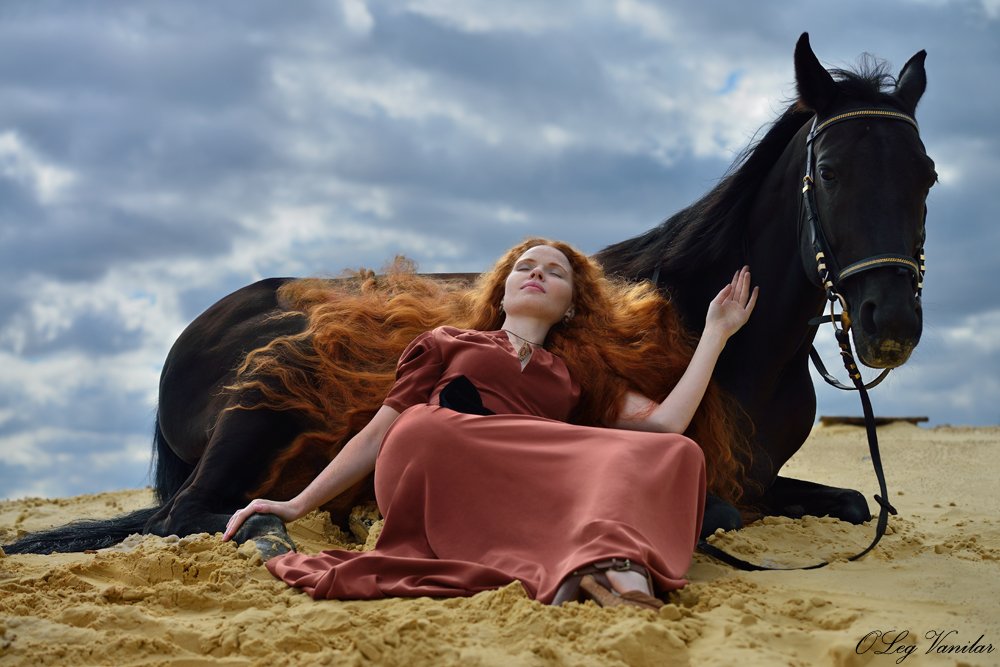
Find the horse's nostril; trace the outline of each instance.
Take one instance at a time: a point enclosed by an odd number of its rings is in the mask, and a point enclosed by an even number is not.
[[[866,334],[871,335],[875,335],[877,332],[877,326],[874,319],[875,309],[875,304],[870,301],[866,301],[861,305],[860,317],[861,325]]]

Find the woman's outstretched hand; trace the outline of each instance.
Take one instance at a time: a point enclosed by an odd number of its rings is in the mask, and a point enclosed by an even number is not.
[[[727,284],[711,302],[708,309],[705,329],[706,333],[711,330],[727,339],[739,330],[747,321],[755,306],[759,291],[759,287],[751,288],[751,280],[749,267],[745,266],[734,275],[731,284]]]
[[[378,450],[384,436],[400,413],[384,404],[368,424],[352,437],[342,449],[312,481],[297,495],[289,501],[276,501],[261,499],[252,500],[246,507],[237,511],[229,520],[222,537],[223,541],[231,540],[244,523],[254,514],[273,514],[286,523],[300,518],[314,509],[335,498],[374,471]]]
[[[238,511],[230,518],[222,537],[223,542],[231,539],[247,519],[254,514],[273,514],[286,523],[297,519],[304,515],[291,501],[274,501],[262,499],[255,499],[244,508]]]

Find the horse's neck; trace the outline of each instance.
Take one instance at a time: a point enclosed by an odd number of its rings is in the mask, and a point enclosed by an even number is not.
[[[750,266],[754,282],[761,290],[757,310],[752,317],[748,332],[751,346],[762,340],[769,340],[772,347],[783,352],[783,356],[773,360],[778,363],[796,361],[802,363],[815,335],[815,329],[807,323],[821,311],[824,301],[823,292],[806,277],[799,240],[799,223],[801,211],[801,181],[805,165],[804,139],[799,134],[790,144],[765,180],[750,214],[747,227],[747,262]]]

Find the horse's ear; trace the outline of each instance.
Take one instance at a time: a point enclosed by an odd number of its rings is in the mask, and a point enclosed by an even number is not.
[[[834,79],[820,63],[810,47],[808,33],[802,33],[796,45],[794,57],[797,87],[799,95],[799,105],[818,113],[822,113],[835,99],[838,89]]]
[[[921,50],[907,61],[899,75],[894,94],[908,112],[913,114],[919,101],[926,89],[926,75],[924,63],[927,54],[925,50]]]

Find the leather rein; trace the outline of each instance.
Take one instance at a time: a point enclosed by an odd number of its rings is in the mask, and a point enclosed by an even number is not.
[[[921,298],[925,268],[924,249],[920,248],[916,257],[889,253],[875,255],[858,261],[841,268],[831,250],[819,220],[814,190],[814,142],[823,131],[834,124],[856,119],[874,118],[906,122],[919,132],[918,125],[912,116],[891,109],[879,108],[863,108],[842,113],[820,122],[816,116],[806,140],[806,163],[802,189],[805,220],[808,226],[811,246],[815,254],[819,282],[824,287],[830,306],[829,316],[820,316],[809,321],[810,327],[825,323],[833,324],[842,359],[853,386],[842,384],[828,372],[814,346],[810,349],[810,356],[817,369],[828,383],[840,389],[858,391],[862,404],[871,459],[879,486],[880,494],[873,496],[880,508],[874,539],[864,550],[846,559],[852,561],[860,559],[874,548],[885,533],[889,514],[896,515],[898,511],[890,504],[877,440],[875,420],[867,390],[879,384],[891,369],[886,369],[874,380],[866,385],[863,381],[852,351],[849,332],[851,324],[847,302],[841,291],[841,282],[848,278],[870,270],[889,266],[907,269],[914,275],[917,299]],[[755,564],[736,557],[700,539],[697,550],[742,570],[805,570],[825,567],[829,561],[808,566],[792,567],[774,567]],[[842,313],[835,313],[834,308],[839,303]]]

